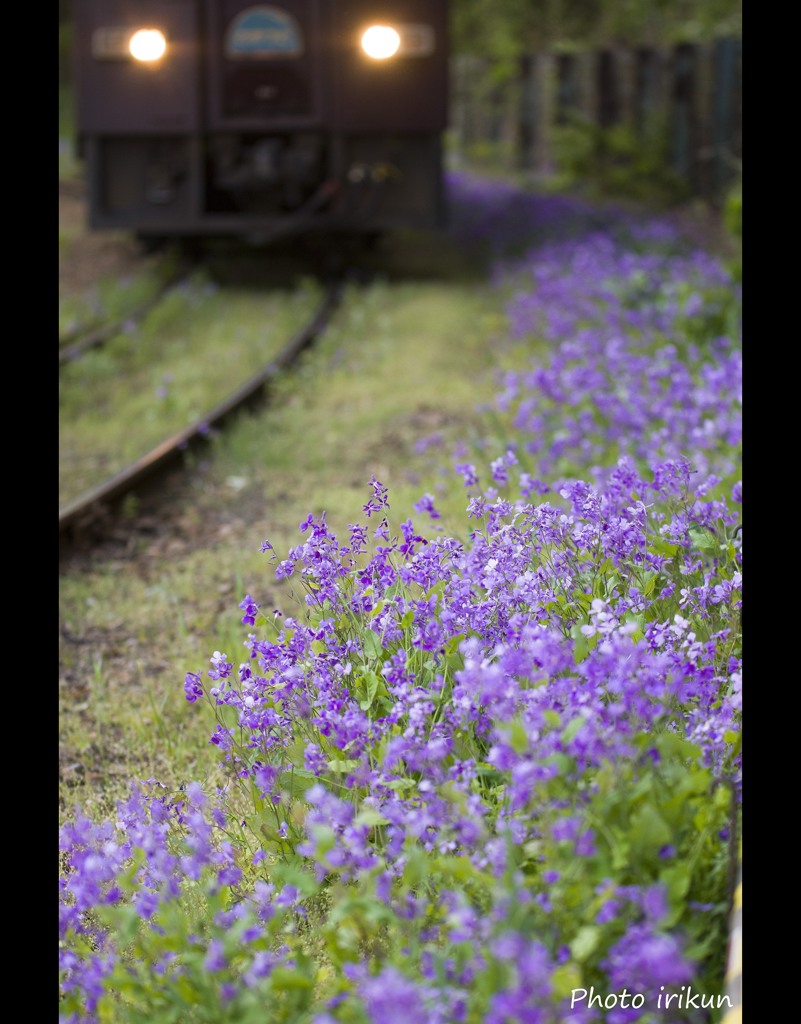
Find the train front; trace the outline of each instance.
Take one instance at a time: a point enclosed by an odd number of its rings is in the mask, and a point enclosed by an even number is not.
[[[130,230],[142,236],[236,235],[262,241],[309,230],[373,233],[405,226],[428,227],[444,223],[442,137],[447,121],[448,56],[446,0],[287,0],[279,4],[255,4],[242,0],[74,0],[76,106],[79,154],[86,167],[91,228]]]

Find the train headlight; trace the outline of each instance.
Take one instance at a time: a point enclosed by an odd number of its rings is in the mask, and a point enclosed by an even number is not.
[[[376,60],[383,60],[395,56],[400,46],[400,36],[396,29],[385,25],[373,25],[366,29],[361,36],[361,46],[365,53],[370,57]]]
[[[160,30],[153,28],[134,30],[125,26],[105,26],[94,30],[91,41],[92,56],[97,60],[110,61],[129,61],[133,58],[138,61],[148,63],[156,62],[165,54],[167,47],[166,34]]]
[[[142,29],[135,32],[131,37],[128,44],[130,53],[136,60],[144,62],[158,61],[166,51],[167,45],[164,33],[157,29]]]
[[[375,60],[380,61],[393,57],[428,57],[435,51],[435,37],[433,28],[426,24],[398,24],[392,25],[372,25],[361,32],[360,40],[362,49],[367,56]]]

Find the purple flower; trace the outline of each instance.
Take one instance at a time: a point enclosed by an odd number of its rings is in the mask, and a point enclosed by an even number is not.
[[[201,684],[201,675],[196,673],[188,672],[185,678],[184,689],[186,700],[192,703],[203,696],[203,690]]]
[[[250,595],[246,595],[242,602],[240,602],[239,607],[245,613],[241,620],[242,623],[251,625],[255,624],[257,613],[258,615],[259,606],[253,600]]]
[[[608,956],[602,966],[609,974],[610,990],[621,989],[636,978],[639,989],[656,994],[662,989],[689,983],[695,975],[692,963],[685,958],[680,940],[675,935],[655,929],[651,923],[633,924],[621,939],[610,948]]]
[[[426,987],[421,986],[404,976],[395,967],[386,967],[379,975],[361,980],[359,991],[372,1024],[431,1024],[431,1018],[425,1004]]]
[[[221,941],[217,939],[211,939],[209,942],[206,955],[204,959],[204,969],[210,972],[217,972],[225,969],[226,962]]]
[[[460,473],[462,476],[465,487],[470,487],[478,484],[478,477],[475,466],[470,463],[463,463],[455,465],[456,471]]]
[[[430,493],[426,493],[420,500],[413,505],[414,510],[418,512],[427,512],[431,519],[438,519],[442,516],[435,507],[434,503],[435,499]]]

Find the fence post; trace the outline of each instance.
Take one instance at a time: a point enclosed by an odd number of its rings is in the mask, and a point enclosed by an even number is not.
[[[713,175],[716,192],[720,195],[736,177],[736,163],[741,157],[741,40],[733,38],[726,38],[716,41],[713,62],[713,106],[712,143],[714,150]]]
[[[540,101],[539,140],[536,169],[537,175],[544,178],[548,177],[554,172],[553,138],[552,130],[556,119],[557,99],[557,69],[555,57],[550,53],[542,53],[537,60]]]
[[[482,80],[484,67],[482,59],[471,55],[458,55],[452,65],[452,87],[451,124],[458,142],[458,148],[464,153],[473,143],[483,140],[486,136],[486,111],[485,104],[481,102],[477,86]]]
[[[715,150],[712,134],[713,59],[713,48],[707,44],[702,44],[697,48],[696,69],[696,94],[695,111],[697,130],[695,157],[695,180],[697,193],[709,202],[713,202],[715,197],[714,176],[714,164]]]
[[[576,54],[576,86],[577,94],[576,98],[577,110],[585,120],[594,123],[596,119],[595,105],[596,101],[596,86],[594,53],[590,50],[585,50]]]
[[[673,50],[671,64],[672,75],[671,92],[671,161],[674,171],[685,180],[694,192],[697,186],[696,162],[695,157],[697,142],[697,128],[694,117],[696,81],[696,47],[692,44],[679,44]]]
[[[638,140],[642,143],[647,142],[655,120],[665,108],[667,99],[665,83],[665,62],[662,55],[654,48],[639,48],[635,56],[634,81],[634,127]]]
[[[464,58],[460,55],[452,58],[449,68],[449,88],[450,92],[449,115],[449,128],[453,135],[454,147],[459,157],[464,153],[467,113],[467,100],[464,87]]]
[[[556,105],[555,116],[556,124],[561,125],[568,123],[572,114],[578,112],[580,108],[578,65],[575,54],[571,53],[560,53],[556,59]]]
[[[629,130],[633,130],[635,123],[636,79],[636,59],[635,52],[630,48],[621,48],[616,50],[616,56],[620,110],[620,118]]]
[[[540,134],[539,129],[540,107],[540,88],[538,78],[538,57],[534,54],[522,55],[520,62],[520,74],[521,88],[518,121],[517,159],[519,170],[530,171],[535,167]]]
[[[603,49],[597,52],[597,122],[602,129],[608,129],[620,120],[620,103],[618,74],[614,52],[609,49]]]

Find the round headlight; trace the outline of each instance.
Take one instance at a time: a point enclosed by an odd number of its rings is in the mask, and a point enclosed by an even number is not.
[[[166,39],[163,33],[157,29],[142,29],[134,33],[129,42],[129,49],[132,56],[137,60],[147,62],[159,60],[164,54],[166,50]]]
[[[370,57],[377,60],[386,59],[392,56],[398,51],[400,44],[400,35],[395,29],[389,26],[375,25],[369,28],[362,34],[361,43],[364,52]]]

